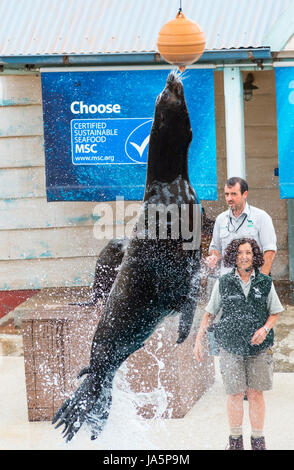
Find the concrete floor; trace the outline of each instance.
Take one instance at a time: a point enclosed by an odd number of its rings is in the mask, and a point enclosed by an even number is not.
[[[101,436],[96,441],[92,441],[85,425],[68,445],[63,440],[60,429],[56,430],[50,422],[28,422],[25,382],[24,363],[21,330],[14,328],[10,321],[0,326],[0,450],[154,450],[224,450],[227,444],[228,430],[226,411],[226,399],[218,365],[218,358],[215,358],[216,374],[215,383],[200,399],[183,419],[160,419],[146,420],[136,415],[134,404],[136,397],[125,393],[114,384],[113,403],[109,419]],[[268,449],[277,450],[294,450],[294,306],[285,305],[285,311],[281,314],[275,330],[275,369],[273,390],[265,392],[266,408],[265,434]],[[250,448],[250,426],[248,418],[248,402],[244,401],[244,441],[246,450]]]
[[[0,372],[1,376],[0,389],[0,450],[122,450],[126,449],[193,450],[224,450],[227,443],[228,428],[226,414],[226,400],[218,367],[218,359],[216,359],[216,379],[214,384],[194,406],[184,418],[167,420],[144,420],[136,415],[132,401],[133,397],[126,395],[115,387],[113,403],[109,419],[101,436],[95,441],[91,441],[87,429],[82,427],[74,439],[68,445],[64,442],[61,435],[60,428],[56,430],[49,422],[28,422],[27,411],[23,356],[0,356]],[[276,450],[294,450],[294,373],[281,373],[274,374],[274,390],[265,393],[267,412],[265,428],[266,441],[269,449]],[[245,447],[249,450],[250,428],[248,417],[248,403],[244,401],[244,435]]]

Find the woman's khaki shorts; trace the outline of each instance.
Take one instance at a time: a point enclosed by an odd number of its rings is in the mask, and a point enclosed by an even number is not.
[[[273,376],[273,354],[270,348],[263,351],[255,356],[245,357],[232,354],[220,348],[220,369],[226,393],[230,395],[245,392],[248,388],[261,391],[269,390],[272,388]]]

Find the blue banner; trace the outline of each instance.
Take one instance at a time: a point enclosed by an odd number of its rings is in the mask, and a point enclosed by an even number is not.
[[[294,138],[294,67],[278,67],[275,69],[276,85],[277,117],[278,139],[279,171],[279,179],[280,195],[281,199],[290,199],[294,198],[294,148],[293,144]]]
[[[42,88],[46,173],[47,201],[99,201],[114,200],[119,196],[127,200],[142,200],[145,186],[149,137],[154,115],[156,97],[164,88],[169,70],[146,70],[82,71],[41,72]],[[190,147],[188,164],[190,181],[201,200],[217,200],[215,123],[214,102],[214,86],[213,69],[189,69],[183,84],[193,132],[193,139]]]

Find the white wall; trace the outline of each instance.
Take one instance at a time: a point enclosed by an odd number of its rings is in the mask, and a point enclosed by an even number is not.
[[[107,241],[94,238],[93,229],[96,222],[95,211],[103,203],[81,202],[47,202],[45,188],[45,158],[44,153],[41,90],[41,79],[39,75],[0,75],[0,289],[30,289],[44,287],[83,285],[91,284],[97,256]],[[249,186],[249,200],[251,204],[263,208],[272,216],[278,236],[278,254],[274,263],[273,274],[276,279],[288,279],[288,254],[286,201],[279,199],[278,178],[274,176],[274,168],[278,166],[277,134],[276,123],[274,71],[254,72],[259,89],[255,91],[253,99],[244,105],[245,120],[246,169]],[[204,203],[209,217],[214,218],[221,211],[226,209],[223,196],[223,188],[226,177],[226,151],[223,76],[222,72],[215,72],[216,129],[218,178],[218,201]],[[111,203],[115,218],[121,223],[121,214],[115,215],[115,203]],[[112,218],[107,223],[112,229]],[[131,218],[127,216],[125,223]]]
[[[45,160],[43,144],[43,131],[41,89],[41,79],[39,75],[0,75],[0,290],[29,289],[58,286],[85,285],[91,284],[97,256],[107,240],[97,240],[93,234],[93,228],[98,216],[94,214],[97,202],[47,202],[45,187]],[[112,207],[115,214],[115,206],[112,202]],[[113,224],[110,218],[109,225]]]

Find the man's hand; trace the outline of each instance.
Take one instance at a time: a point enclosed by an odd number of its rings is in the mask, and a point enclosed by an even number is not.
[[[207,257],[206,257],[205,261],[209,268],[214,270],[220,258],[214,253],[212,253],[212,254]]]
[[[260,272],[268,276],[271,270],[272,266],[275,256],[275,251],[269,250],[264,252],[264,263],[260,270]]]

